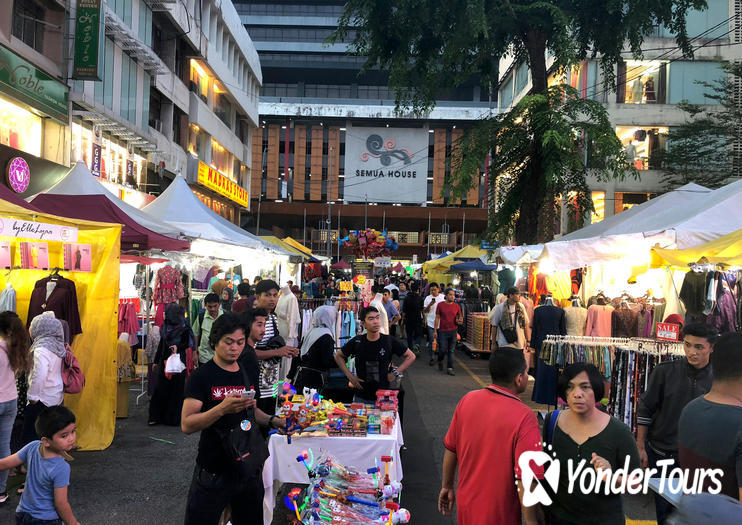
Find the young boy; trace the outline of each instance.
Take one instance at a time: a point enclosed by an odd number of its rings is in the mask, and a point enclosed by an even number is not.
[[[7,470],[25,463],[28,471],[24,491],[16,511],[16,525],[24,525],[34,523],[42,523],[52,525],[80,525],[74,516],[67,498],[67,494],[70,478],[70,466],[61,456],[72,449],[76,440],[76,430],[75,415],[68,409],[62,406],[52,406],[43,410],[35,423],[37,434],[41,436],[41,441],[32,441],[17,453],[0,460],[0,470]]]

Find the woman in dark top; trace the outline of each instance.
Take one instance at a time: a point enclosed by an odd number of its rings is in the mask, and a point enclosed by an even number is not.
[[[625,468],[628,459],[628,472],[640,468],[639,453],[633,436],[628,426],[596,408],[596,402],[603,398],[604,392],[603,377],[593,364],[576,363],[567,367],[559,378],[558,387],[560,397],[567,400],[569,410],[551,412],[545,420],[543,442],[551,445],[560,466],[560,477],[555,501],[548,509],[551,525],[625,525],[625,520],[621,496],[617,494],[605,495],[605,483],[601,482],[600,491],[589,485],[597,478],[596,473],[588,471],[601,469],[610,473]],[[568,463],[570,459],[573,464],[573,468],[576,473],[583,462],[582,474],[578,475],[573,490],[569,493]],[[588,492],[584,493],[580,487],[584,478]],[[616,482],[615,486],[621,486],[621,482]]]
[[[303,340],[300,352],[300,360],[294,385],[298,393],[306,387],[320,390],[324,385],[328,370],[335,365],[334,357],[335,343],[334,327],[337,317],[337,312],[335,308],[330,306],[321,306],[314,311],[312,327]]]
[[[175,426],[180,425],[180,421],[187,370],[177,374],[165,374],[165,363],[172,354],[177,351],[183,364],[188,364],[187,354],[194,346],[194,340],[192,331],[185,321],[184,308],[174,303],[166,309],[165,320],[161,329],[162,334],[154,362],[157,368],[157,384],[150,400],[149,413],[149,425],[154,425],[158,423]]]

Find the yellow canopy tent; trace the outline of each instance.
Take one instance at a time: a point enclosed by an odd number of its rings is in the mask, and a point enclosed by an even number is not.
[[[294,248],[308,255],[316,258],[309,248],[308,248],[302,244],[290,237],[283,238],[283,242],[290,245]]]
[[[738,230],[703,244],[690,248],[680,250],[666,249],[655,247],[651,249],[651,266],[655,268],[664,266],[687,267],[691,263],[699,262],[703,257],[707,263],[716,264],[725,264],[729,266],[742,266],[742,230]]]
[[[121,225],[65,218],[31,211],[0,199],[0,219],[14,220],[78,228],[77,243],[91,245],[91,272],[62,272],[65,277],[75,282],[82,332],[74,338],[72,349],[79,362],[86,379],[85,387],[80,394],[65,396],[65,405],[75,413],[77,420],[77,443],[83,450],[100,450],[110,446],[114,436],[116,412],[117,368],[117,334]],[[30,297],[36,282],[50,274],[48,270],[0,270],[0,288],[11,284],[16,292],[16,311],[23,321],[27,321]],[[22,232],[15,236],[12,228],[5,228],[0,234],[0,240],[10,243],[13,269],[21,266],[20,241],[44,242],[48,245],[49,267],[63,267],[63,241],[37,237],[25,238]]]
[[[300,250],[288,243],[283,241],[277,237],[273,236],[261,236],[261,238],[289,252],[307,259],[311,258],[311,255]]]
[[[469,245],[444,257],[423,263],[423,273],[427,276],[428,280],[433,282],[450,281],[452,277],[444,273],[449,270],[451,266],[462,261],[455,259],[467,258],[469,259],[478,258],[486,254],[487,252],[474,245]]]

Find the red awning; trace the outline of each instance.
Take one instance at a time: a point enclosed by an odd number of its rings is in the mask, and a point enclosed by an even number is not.
[[[168,262],[168,259],[160,258],[156,258],[125,254],[121,254],[120,261],[122,264],[127,263],[135,263],[147,265]]]
[[[92,195],[74,195],[40,194],[33,199],[32,203],[43,212],[65,217],[87,220],[122,224],[121,251],[158,249],[173,251],[186,251],[191,247],[188,241],[171,238],[152,231],[136,222],[104,195],[100,194]]]
[[[350,269],[351,265],[347,263],[344,259],[342,259],[337,263],[331,265],[331,269],[343,269],[341,270]]]
[[[27,209],[36,212],[42,212],[37,207],[26,201],[13,191],[9,188],[3,184],[0,184],[0,198],[13,204]]]

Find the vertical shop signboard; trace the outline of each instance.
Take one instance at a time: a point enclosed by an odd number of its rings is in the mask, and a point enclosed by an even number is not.
[[[11,246],[9,241],[0,241],[0,267],[5,269],[9,269],[12,267]]]
[[[351,262],[352,277],[361,276],[365,277],[366,279],[373,280],[374,274],[374,261],[369,261],[357,260]]]
[[[94,125],[93,128],[93,133],[92,156],[90,169],[93,175],[97,177],[101,177],[102,164],[102,130],[100,126]]]
[[[21,269],[30,269],[49,270],[49,257],[48,244],[44,242],[20,242],[21,258]]]
[[[104,34],[104,20],[102,0],[78,0],[77,5],[75,33],[74,64],[73,78],[80,80],[94,80],[103,81]]]
[[[63,244],[63,269],[67,271],[87,272],[91,272],[92,268],[91,255],[91,244]]]

